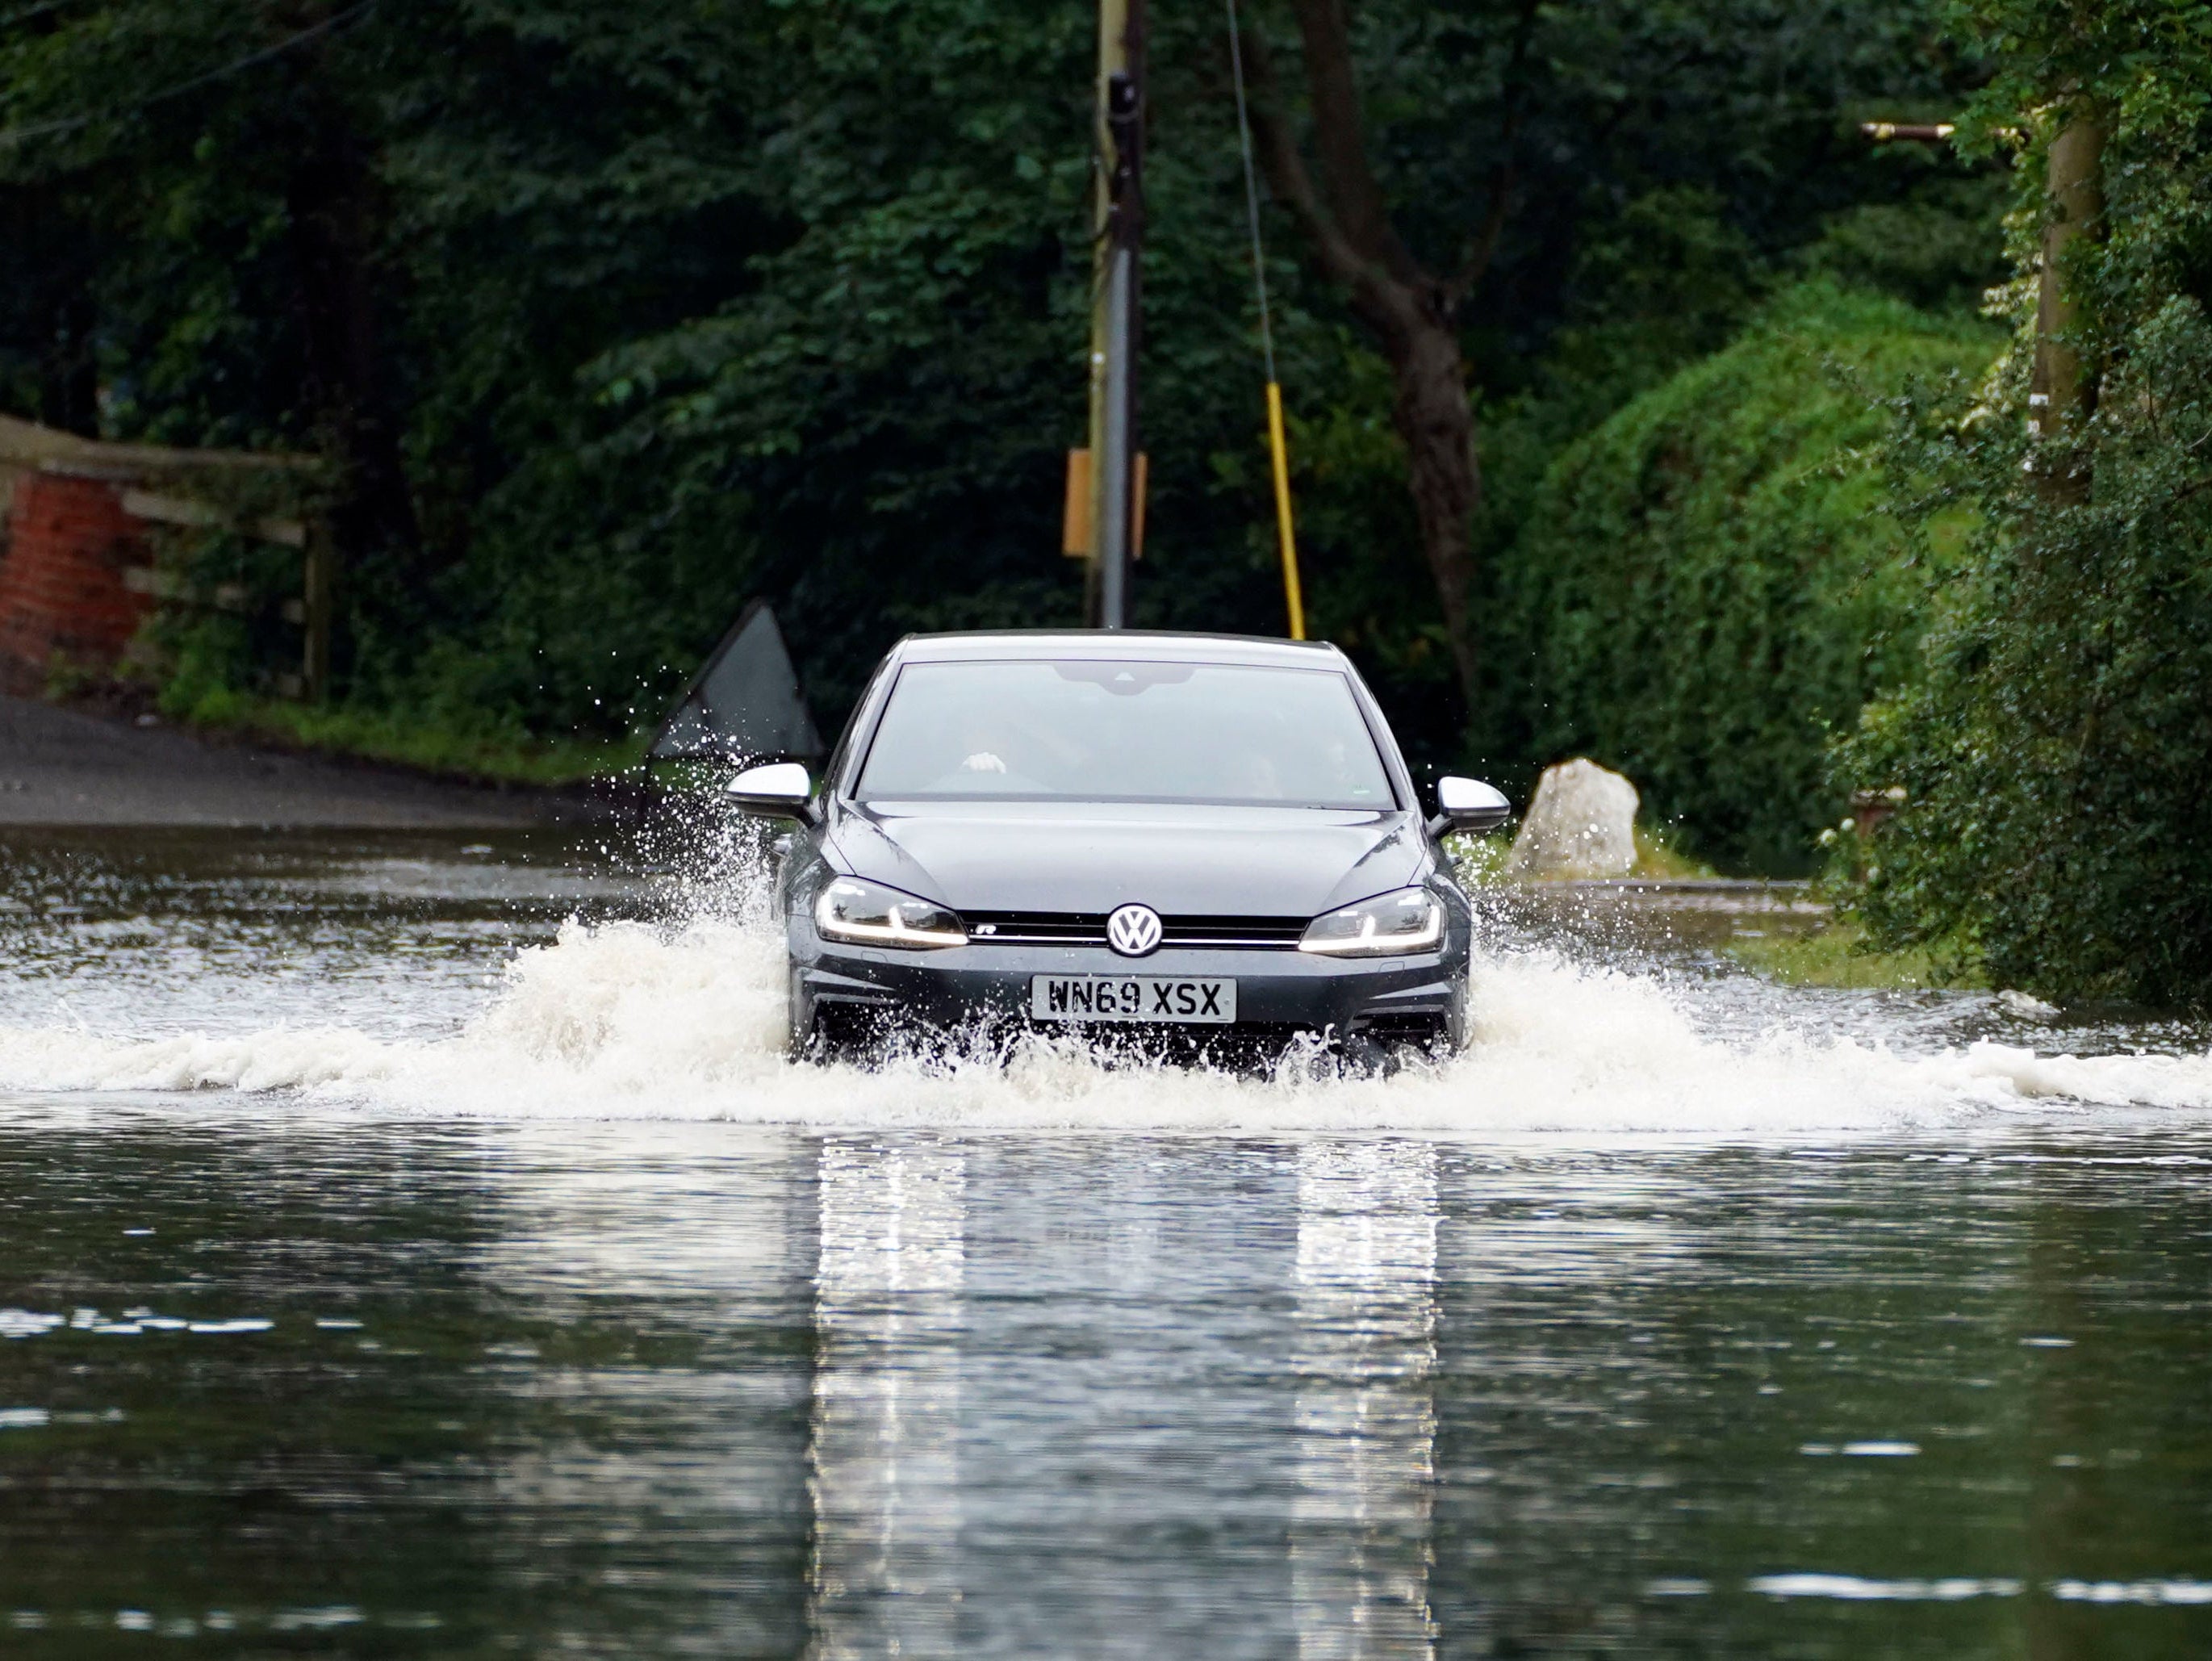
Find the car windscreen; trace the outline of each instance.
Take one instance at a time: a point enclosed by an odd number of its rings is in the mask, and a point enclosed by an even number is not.
[[[864,800],[1083,800],[1388,809],[1395,802],[1382,759],[1345,674],[1333,670],[1164,662],[1012,660],[908,664],[899,672],[854,794]]]

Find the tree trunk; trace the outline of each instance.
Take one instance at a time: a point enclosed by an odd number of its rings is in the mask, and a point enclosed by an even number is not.
[[[2094,367],[2085,365],[2075,334],[2083,319],[2072,269],[2078,240],[2098,234],[2104,216],[2101,167],[2106,135],[2102,115],[2087,98],[2073,100],[2047,152],[2046,216],[2040,264],[2036,349],[2031,388],[2031,415],[2038,435],[2046,440],[2081,439],[2081,426],[2094,411],[2098,386]],[[2091,479],[2079,458],[2069,458],[2043,472],[2045,490],[2057,500],[2071,503],[2087,499]]]
[[[88,437],[100,436],[100,417],[94,333],[97,313],[88,288],[78,281],[52,303],[47,316],[49,332],[40,367],[40,419],[44,424]]]
[[[89,229],[66,209],[60,189],[43,185],[0,187],[0,246],[9,251],[3,270],[27,329],[21,343],[35,362],[35,418],[45,425],[88,437],[99,437],[94,242]]]
[[[1473,575],[1472,529],[1481,488],[1465,369],[1458,332],[1448,317],[1424,317],[1401,338],[1388,340],[1385,350],[1396,382],[1393,422],[1406,447],[1409,483],[1423,553],[1436,589],[1462,694],[1472,703],[1477,672],[1468,607]]]
[[[289,183],[289,230],[295,259],[307,362],[306,402],[325,429],[347,472],[331,524],[340,552],[349,563],[368,558],[398,564],[403,575],[420,576],[421,538],[402,453],[398,425],[386,400],[375,282],[371,173],[359,141],[340,117],[326,109]]]
[[[1279,88],[1265,40],[1249,32],[1239,37],[1256,97],[1250,124],[1271,192],[1298,220],[1322,270],[1337,284],[1380,345],[1395,381],[1393,423],[1406,447],[1409,485],[1423,553],[1434,587],[1466,709],[1474,709],[1478,670],[1469,612],[1476,572],[1472,538],[1482,485],[1457,316],[1461,302],[1486,270],[1505,218],[1513,181],[1510,167],[1492,178],[1486,220],[1473,236],[1461,270],[1448,280],[1423,269],[1396,234],[1368,159],[1342,0],[1296,0],[1321,178],[1316,186],[1278,102]],[[1526,4],[1514,62],[1517,71],[1536,10]]]

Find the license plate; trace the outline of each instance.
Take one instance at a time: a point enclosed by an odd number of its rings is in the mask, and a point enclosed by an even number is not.
[[[1032,977],[1030,1013],[1036,1019],[1229,1024],[1237,1019],[1237,983],[1234,978],[1040,975]]]

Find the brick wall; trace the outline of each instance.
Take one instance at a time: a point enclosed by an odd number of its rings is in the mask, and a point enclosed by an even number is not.
[[[80,667],[105,670],[118,663],[151,606],[152,599],[125,587],[125,569],[148,563],[144,525],[123,509],[118,484],[51,462],[39,471],[18,475],[9,511],[6,542],[0,551],[0,678],[20,690],[36,690],[58,653]]]

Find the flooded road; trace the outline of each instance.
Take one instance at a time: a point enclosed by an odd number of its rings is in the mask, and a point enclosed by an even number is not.
[[[43,832],[0,841],[0,1636],[21,1654],[1602,1656],[2201,1657],[2212,1643],[2212,1062],[2190,1027],[2045,1022],[1981,995],[1783,990],[1716,956],[1729,929],[1794,926],[1737,899],[1583,894],[1498,906],[1468,1056],[1388,1080],[1102,1069],[1068,1047],[865,1074],[782,1063],[775,961],[738,888],[552,835]]]

